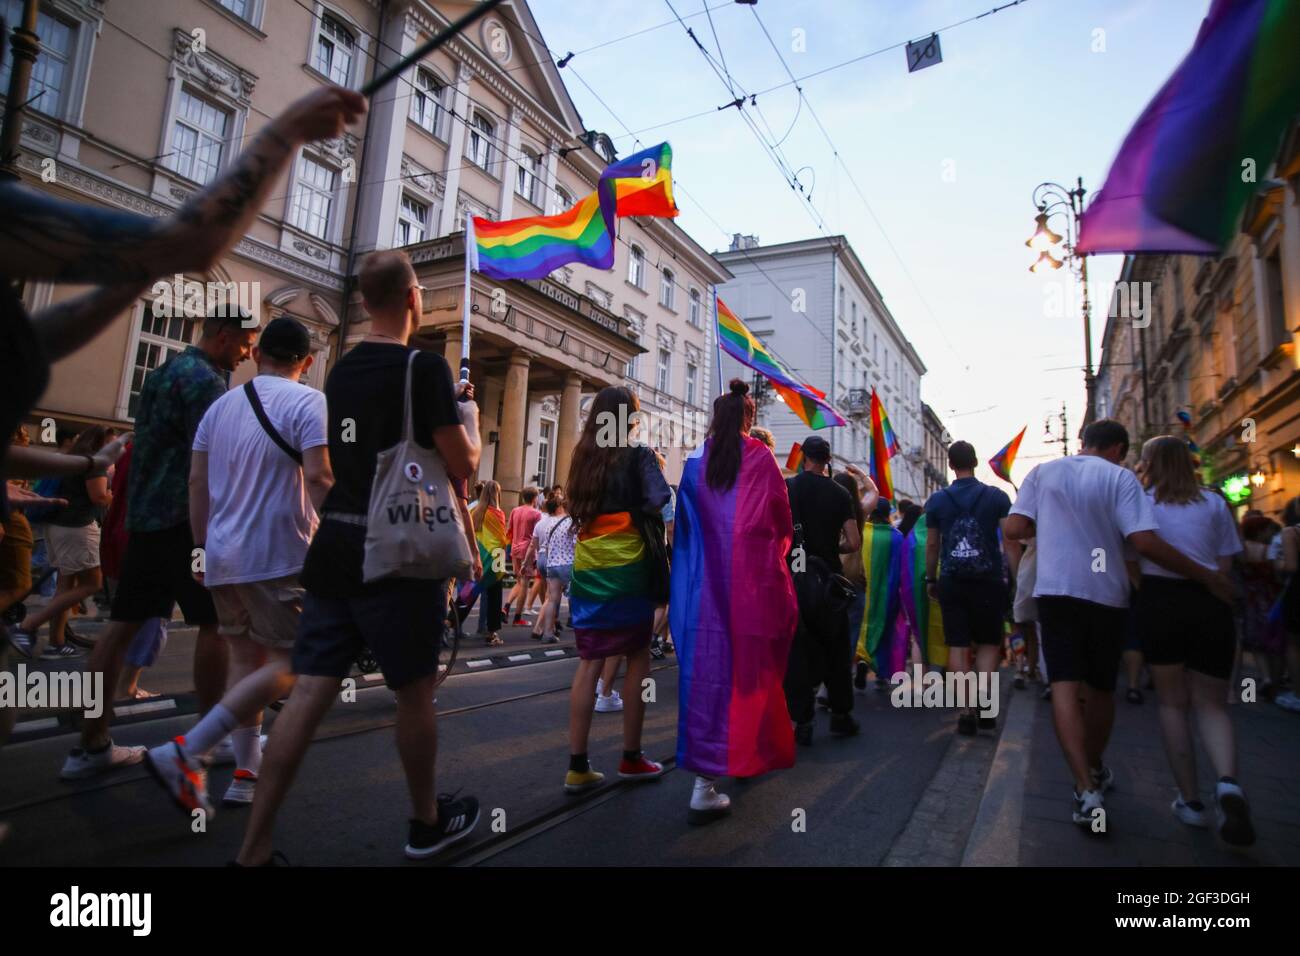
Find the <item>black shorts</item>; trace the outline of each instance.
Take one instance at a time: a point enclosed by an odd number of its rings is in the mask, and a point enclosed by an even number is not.
[[[1202,586],[1190,580],[1143,574],[1135,602],[1137,625],[1141,636],[1143,652],[1148,663],[1158,665],[1183,664],[1188,668],[1211,677],[1226,680],[1230,678],[1236,649],[1236,630],[1231,607],[1213,596]]]
[[[1116,684],[1126,628],[1128,608],[1117,608],[1071,597],[1059,596],[1037,597],[1042,648],[1050,681],[1054,683],[1066,681],[1082,682],[1098,690],[1113,692]]]
[[[962,648],[977,645],[1001,645],[1004,634],[1004,617],[1008,607],[1008,591],[1001,579],[983,579],[948,577],[941,576],[938,583],[938,599],[942,615],[945,642],[948,647]]]
[[[188,522],[158,531],[129,532],[118,585],[113,599],[111,621],[142,622],[155,617],[170,619],[175,604],[179,603],[187,624],[203,626],[217,624],[217,614],[209,592],[192,577],[194,543]]]
[[[346,678],[363,648],[368,647],[379,664],[387,685],[395,690],[437,671],[442,629],[447,612],[447,592],[444,580],[390,579],[365,585],[353,596],[329,596],[307,591],[292,660],[294,674]]]

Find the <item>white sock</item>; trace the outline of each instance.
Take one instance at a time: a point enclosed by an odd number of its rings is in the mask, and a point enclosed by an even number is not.
[[[251,771],[255,774],[259,773],[262,756],[261,741],[261,724],[252,727],[238,728],[231,732],[231,737],[237,768]]]
[[[598,678],[596,689],[597,697],[605,696],[603,688],[603,679]]]
[[[238,727],[239,721],[231,711],[219,702],[185,735],[185,746],[191,756],[197,757],[205,754],[216,746],[225,737]]]

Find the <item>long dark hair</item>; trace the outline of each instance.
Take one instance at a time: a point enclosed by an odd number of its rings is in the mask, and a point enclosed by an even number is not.
[[[632,449],[631,434],[639,417],[640,406],[636,395],[630,389],[620,386],[608,386],[596,394],[582,433],[573,453],[565,496],[567,510],[577,524],[582,525],[593,520],[601,514],[601,503],[611,476],[616,474]],[[614,441],[597,441],[602,432],[606,432],[610,419],[617,423],[628,421],[627,433],[616,435]]]
[[[87,428],[79,433],[68,454],[81,455],[96,455],[108,441],[107,429],[103,426],[94,425]]]
[[[756,404],[748,394],[749,386],[740,379],[732,379],[729,385],[729,392],[714,400],[713,415],[706,437],[711,441],[705,478],[708,486],[715,491],[727,491],[735,484],[740,468],[743,438],[752,425],[756,414]]]
[[[856,480],[846,472],[838,472],[831,479],[845,489],[849,494],[851,500],[854,519],[861,535],[865,523],[866,516],[862,506],[862,501]]]

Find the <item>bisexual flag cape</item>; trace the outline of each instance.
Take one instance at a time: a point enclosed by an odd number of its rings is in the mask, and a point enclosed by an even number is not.
[[[940,609],[937,601],[928,596],[925,579],[925,556],[928,530],[923,519],[916,523],[904,540],[900,580],[900,601],[903,619],[909,634],[916,636],[925,664],[947,667],[947,648],[945,643]]]
[[[754,439],[744,438],[739,476],[731,489],[716,492],[704,480],[712,439],[686,461],[677,497],[669,617],[679,663],[678,765],[708,776],[750,776],[793,765],[796,751],[782,683],[798,615],[792,578],[785,560],[792,538],[792,521],[787,491],[779,468],[767,446]]]
[[[866,584],[866,605],[857,643],[857,656],[868,662],[879,676],[887,678],[903,668],[906,652],[905,641],[895,625],[899,609],[899,585],[902,571],[903,537],[897,529],[887,524],[868,523],[863,528],[862,560]]]

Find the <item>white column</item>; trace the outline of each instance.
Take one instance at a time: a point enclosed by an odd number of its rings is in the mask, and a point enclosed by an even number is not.
[[[558,178],[558,151],[560,144],[553,139],[548,141],[544,164],[545,187],[542,201],[543,213],[549,215],[555,208],[558,201],[556,190],[560,185]]]
[[[465,157],[466,126],[470,122],[469,109],[470,71],[464,63],[458,63],[453,95],[453,109],[456,117],[450,123],[449,145],[444,168],[445,194],[438,234],[444,236],[463,229],[463,224],[457,218],[460,169],[467,161]]]
[[[501,178],[499,209],[500,220],[504,221],[513,218],[513,205],[521,142],[520,130],[516,120],[517,110],[512,104],[507,110],[504,153],[500,157],[499,167]],[[494,144],[494,149],[500,149],[499,144]]]

